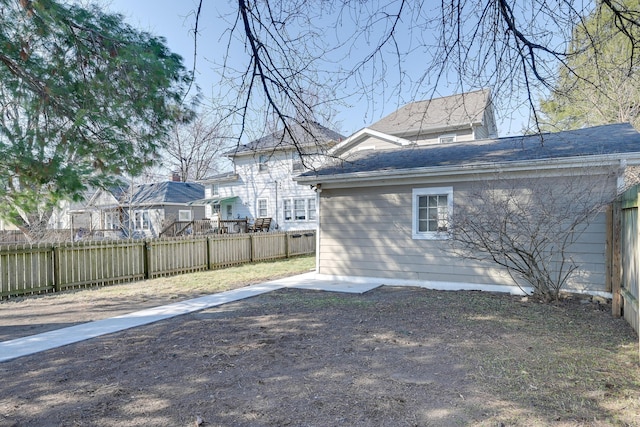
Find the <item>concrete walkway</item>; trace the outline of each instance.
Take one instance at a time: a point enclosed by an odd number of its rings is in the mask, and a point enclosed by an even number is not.
[[[124,315],[77,325],[8,341],[0,342],[0,362],[8,361],[20,357],[78,342],[103,335],[112,333],[209,308],[255,296],[283,288],[291,288],[354,293],[362,293],[380,286],[380,284],[368,283],[355,283],[333,280],[315,280],[315,273],[308,273],[215,294],[154,308],[139,311]]]

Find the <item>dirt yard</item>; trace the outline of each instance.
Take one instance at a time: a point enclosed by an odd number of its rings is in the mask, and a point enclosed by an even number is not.
[[[476,292],[443,292],[414,288],[384,287],[359,295],[286,289],[0,364],[0,426],[432,426],[521,426],[542,425],[565,426],[640,426],[640,375],[637,336],[623,320],[611,318],[609,306],[574,298],[554,306],[516,297]],[[37,304],[25,304],[19,314],[39,324],[69,325],[72,313],[85,313],[85,318],[102,317],[131,308],[134,301],[106,302],[93,298],[90,307],[46,298]],[[4,339],[47,328],[8,325],[0,304],[0,335]],[[139,305],[159,302],[141,298]]]

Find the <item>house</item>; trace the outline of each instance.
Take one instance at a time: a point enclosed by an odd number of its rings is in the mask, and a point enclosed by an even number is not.
[[[293,182],[293,177],[307,169],[317,167],[323,160],[326,151],[343,139],[342,135],[317,123],[292,125],[291,130],[298,142],[298,146],[294,145],[291,136],[282,129],[244,145],[239,146],[226,154],[233,162],[234,171],[209,177],[199,182],[205,185],[205,198],[198,202],[206,206],[206,217],[211,218],[218,213],[223,221],[247,217],[250,221],[256,218],[272,218],[271,229],[285,230],[316,229],[316,193],[309,187],[302,187]]]
[[[287,132],[280,130],[241,146],[227,154],[234,164],[234,171],[213,176],[199,182],[206,185],[203,203],[207,205],[206,217],[212,217],[214,213],[219,213],[222,219],[273,217],[272,227],[281,230],[295,230],[315,228],[317,224],[317,196],[311,186],[298,186],[292,178],[303,172],[321,166],[328,158],[348,156],[353,151],[390,149],[404,146],[472,140],[497,135],[490,91],[481,90],[473,92],[409,104],[346,139],[338,133],[316,123],[294,125],[291,129],[297,141],[302,141],[297,149]]]
[[[193,201],[204,197],[204,188],[201,184],[175,181],[164,182],[136,185],[131,188],[124,186],[114,186],[108,190],[100,189],[91,197],[82,213],[89,213],[91,217],[91,232],[100,234],[106,238],[135,237],[158,237],[163,229],[175,221],[186,222],[203,219],[205,215],[205,206],[189,205]]]
[[[355,133],[332,149],[331,154],[335,156],[347,156],[355,151],[392,149],[414,145],[418,146],[432,144],[459,142],[498,137],[490,90],[479,90],[477,91],[410,103],[369,126]]]
[[[296,181],[304,187],[313,186],[319,194],[319,218],[317,260],[317,273],[322,277],[377,280],[387,284],[414,284],[440,289],[473,289],[518,292],[513,279],[494,263],[463,259],[452,252],[449,230],[455,211],[475,204],[474,191],[498,182],[520,182],[522,193],[536,191],[527,184],[542,180],[549,191],[561,192],[566,183],[573,185],[572,191],[561,194],[567,203],[577,203],[573,197],[598,190],[598,195],[611,200],[624,188],[640,163],[640,135],[630,124],[615,124],[560,133],[418,145],[410,144],[383,150],[351,150],[343,159],[297,177]],[[568,289],[579,292],[606,293],[607,273],[606,243],[608,232],[605,212],[599,211],[571,247],[570,257],[579,266],[568,282]],[[422,223],[424,211],[433,203],[433,225]],[[367,137],[359,144],[366,147]]]

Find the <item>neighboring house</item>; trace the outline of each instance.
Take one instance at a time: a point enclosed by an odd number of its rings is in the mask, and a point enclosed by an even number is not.
[[[292,128],[302,152],[300,153],[292,141],[290,135],[281,130],[241,146],[226,154],[233,161],[234,171],[209,177],[201,181],[205,186],[205,198],[198,202],[206,206],[206,217],[211,218],[219,214],[222,220],[248,218],[250,222],[257,218],[272,218],[271,229],[288,230],[315,229],[317,224],[316,192],[309,187],[302,187],[293,182],[293,177],[309,168],[318,166],[322,161],[326,151],[343,139],[342,135],[316,123],[303,126],[295,124]]]
[[[480,90],[472,92],[410,103],[373,124],[355,133],[332,149],[331,154],[344,157],[356,151],[393,149],[406,146],[451,143],[498,137],[490,90]]]
[[[205,206],[189,205],[195,200],[204,198],[204,188],[201,184],[170,181],[165,182],[136,185],[131,189],[124,186],[117,186],[107,190],[98,190],[91,198],[85,208],[85,212],[90,213],[92,220],[91,231],[99,230],[107,238],[130,237],[158,237],[163,229],[175,221],[186,222],[204,219],[205,215]]]
[[[472,189],[498,181],[520,179],[524,182],[537,177],[548,177],[550,189],[559,188],[566,182],[577,182],[575,191],[591,191],[592,186],[598,186],[611,201],[625,185],[630,172],[640,164],[640,135],[630,124],[617,124],[560,133],[426,145],[410,144],[400,148],[377,151],[354,151],[342,161],[303,174],[295,180],[305,188],[314,186],[319,194],[319,220],[317,267],[318,275],[357,280],[363,277],[389,284],[398,283],[422,285],[442,289],[472,289],[517,291],[513,281],[506,272],[490,262],[470,262],[454,255],[450,250],[448,228],[455,208],[474,203]],[[570,290],[605,294],[607,281],[605,252],[607,233],[605,212],[600,212],[572,248],[571,255],[579,266],[568,286]],[[421,227],[421,206],[427,206],[437,199],[438,228]]]

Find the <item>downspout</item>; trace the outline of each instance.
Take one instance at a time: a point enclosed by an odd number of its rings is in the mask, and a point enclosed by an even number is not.
[[[278,211],[279,213],[278,206],[278,181],[274,181],[275,187],[275,224],[276,222],[275,226],[279,229],[280,228],[279,224]]]
[[[316,266],[315,270],[317,275],[321,272],[319,271],[320,265],[320,225],[321,217],[320,215],[321,209],[320,201],[321,197],[320,196],[322,191],[321,184],[317,184],[316,187],[316,237]]]

